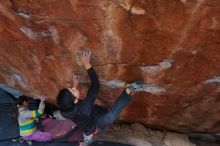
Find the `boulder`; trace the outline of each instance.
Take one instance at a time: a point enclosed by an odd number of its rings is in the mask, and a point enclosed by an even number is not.
[[[145,84],[143,89],[136,93],[133,100],[120,116],[119,120],[129,123],[142,123],[150,127],[171,130],[188,133],[193,132],[200,132],[215,133],[220,131],[220,102],[219,98],[220,88],[220,51],[219,47],[220,41],[220,1],[214,0],[199,0],[195,1],[183,0],[85,0],[39,0],[35,1],[29,0],[1,0],[0,6],[0,82],[16,88],[27,94],[34,96],[44,95],[49,97],[48,101],[54,103],[59,89],[71,86],[72,82],[71,78],[74,71],[81,75],[81,95],[85,96],[89,81],[86,72],[80,61],[81,48],[91,48],[93,53],[92,62],[101,82],[101,89],[96,102],[107,107],[111,106],[122,91],[124,83],[136,80],[143,80]]]

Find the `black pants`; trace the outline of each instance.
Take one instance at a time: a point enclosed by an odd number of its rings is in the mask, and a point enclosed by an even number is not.
[[[91,130],[91,126],[94,126],[95,123],[95,127],[102,131],[108,126],[114,122],[118,117],[122,110],[129,104],[132,99],[132,96],[131,96],[124,91],[123,91],[121,95],[118,97],[117,101],[113,104],[112,108],[108,110],[109,111],[105,113],[97,116],[95,119],[94,123],[88,125],[85,130],[84,132],[87,136],[88,135],[94,132],[94,128],[92,132]]]

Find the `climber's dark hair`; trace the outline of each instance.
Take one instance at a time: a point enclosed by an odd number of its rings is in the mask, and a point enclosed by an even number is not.
[[[64,88],[65,89],[60,90],[58,94],[56,99],[57,105],[58,108],[62,111],[69,111],[73,109],[74,109],[75,106],[74,101],[76,97],[73,95],[72,94],[68,89]]]
[[[17,117],[18,113],[18,106],[22,106],[24,102],[25,101],[29,102],[29,101],[31,98],[25,95],[21,95],[23,96],[19,96],[16,102],[13,106],[13,115],[12,115],[14,118]]]
[[[25,95],[23,95],[19,97],[16,103],[18,105],[22,105],[24,101],[30,102],[29,101],[31,98]]]

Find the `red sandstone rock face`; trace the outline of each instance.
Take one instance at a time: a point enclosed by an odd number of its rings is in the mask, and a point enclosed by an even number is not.
[[[88,82],[85,70],[80,63],[80,48],[85,47],[92,48],[93,53],[92,62],[96,69],[102,84],[98,102],[107,106],[111,105],[119,94],[124,83],[135,80],[144,80],[145,84],[144,89],[136,94],[134,100],[121,114],[120,120],[130,122],[140,122],[149,126],[185,132],[220,132],[220,126],[220,45],[220,1],[216,0],[95,0],[0,0],[0,81],[20,89],[26,93],[34,95],[48,95],[53,102],[59,89],[70,86],[72,72],[78,72],[82,74],[82,82]],[[83,87],[83,93],[87,92]]]

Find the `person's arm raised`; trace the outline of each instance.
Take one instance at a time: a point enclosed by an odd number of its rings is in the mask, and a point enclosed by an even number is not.
[[[29,118],[40,118],[43,114],[45,107],[45,101],[46,97],[40,97],[41,102],[40,102],[38,110],[27,110],[23,111],[20,113],[22,117]]]
[[[90,62],[91,58],[91,53],[90,49],[86,49],[83,51],[82,58],[82,62],[84,66],[86,69],[87,70],[91,68],[92,66]]]
[[[97,76],[95,72],[95,71],[90,63],[91,55],[91,51],[88,49],[86,49],[83,53],[82,58],[82,62],[87,71],[89,77],[91,82],[91,84],[87,93],[87,95],[86,97],[81,104],[81,108],[84,113],[84,114],[89,115],[90,115],[91,112],[98,93],[99,87],[100,89],[100,84]]]

